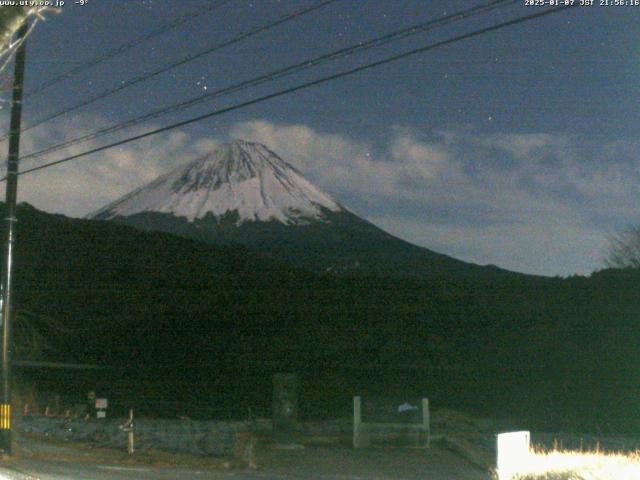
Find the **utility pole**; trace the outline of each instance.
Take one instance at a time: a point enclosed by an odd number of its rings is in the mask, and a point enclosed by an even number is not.
[[[5,204],[7,236],[5,255],[2,272],[2,391],[0,407],[0,448],[6,456],[11,454],[12,433],[11,426],[11,352],[12,348],[11,333],[11,305],[13,254],[15,239],[18,167],[19,163],[19,151],[25,58],[25,38],[28,31],[28,21],[25,21],[18,31],[17,39],[21,44],[16,54],[15,60],[11,118],[9,138],[9,146]]]

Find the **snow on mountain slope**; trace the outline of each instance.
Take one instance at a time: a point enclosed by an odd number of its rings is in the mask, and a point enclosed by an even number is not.
[[[323,208],[333,212],[344,211],[342,206],[303,177],[300,172],[263,145],[241,140],[237,140],[222,146],[205,156],[162,176],[90,215],[89,218],[110,219],[117,217],[125,217],[144,212],[158,212],[186,218],[190,222],[210,214],[218,218],[230,213],[238,213],[237,225],[250,221],[277,221],[286,225],[307,223],[311,219],[323,219]]]

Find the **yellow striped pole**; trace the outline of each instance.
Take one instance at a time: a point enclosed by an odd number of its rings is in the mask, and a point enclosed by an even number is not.
[[[0,430],[11,430],[11,404],[0,404]]]

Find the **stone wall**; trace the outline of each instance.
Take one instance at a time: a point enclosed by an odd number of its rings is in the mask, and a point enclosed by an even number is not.
[[[196,455],[219,456],[233,455],[238,433],[250,432],[265,436],[271,433],[272,425],[269,419],[260,419],[253,421],[206,421],[192,420],[139,418],[134,421],[135,443],[137,449],[141,450],[150,449],[159,450],[175,453],[187,453]],[[42,436],[72,441],[86,442],[98,447],[127,448],[127,434],[120,427],[127,419],[88,419],[45,416],[24,416],[14,425],[18,432],[34,433]],[[350,419],[311,422],[298,422],[297,427],[298,434],[311,437],[325,435],[337,436],[342,435],[350,435],[352,427]]]
[[[176,453],[188,453],[196,455],[226,456],[233,453],[236,441],[236,435],[241,432],[251,432],[259,429],[257,423],[239,422],[175,420],[140,419],[135,421],[134,428],[136,449],[153,449]],[[72,441],[86,442],[98,447],[127,448],[127,434],[119,426],[126,421],[122,419],[91,419],[87,420],[70,418],[39,416],[24,416],[19,423],[19,431],[26,433],[33,433],[48,437]],[[262,425],[262,429],[271,427]]]

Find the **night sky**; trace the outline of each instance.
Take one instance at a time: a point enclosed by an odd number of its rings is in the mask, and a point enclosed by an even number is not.
[[[357,74],[42,171],[20,177],[19,198],[47,211],[81,217],[163,173],[234,137],[262,142],[355,212],[393,234],[417,244],[467,261],[544,275],[586,274],[603,267],[608,235],[639,222],[640,124],[640,6],[599,6],[575,8],[450,45]],[[139,84],[27,132],[22,142],[23,154],[270,71],[404,27],[485,3],[480,1],[424,0],[339,0],[320,9]],[[316,2],[304,0],[231,0],[217,9],[192,19],[186,24],[25,99],[23,125],[27,125],[88,97]],[[68,0],[59,14],[46,14],[27,41],[26,91],[104,52],[131,41],[211,2],[200,0],[90,0],[82,7]],[[238,92],[85,144],[23,163],[23,169],[329,74],[547,8],[526,5],[524,0],[486,15],[464,20],[292,76]],[[7,130],[12,66],[2,72],[2,129]]]

